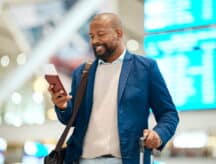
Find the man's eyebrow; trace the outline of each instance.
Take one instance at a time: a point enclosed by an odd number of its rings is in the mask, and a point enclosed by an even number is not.
[[[98,30],[97,33],[101,33],[106,31],[102,29],[103,30]],[[94,34],[90,32],[89,35],[94,35]]]

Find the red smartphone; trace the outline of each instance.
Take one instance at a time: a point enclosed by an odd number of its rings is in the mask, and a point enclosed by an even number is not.
[[[67,93],[58,75],[45,75],[45,78],[49,84],[54,86],[53,89],[54,94],[55,93],[61,90],[63,90],[64,93],[61,95],[67,96]]]

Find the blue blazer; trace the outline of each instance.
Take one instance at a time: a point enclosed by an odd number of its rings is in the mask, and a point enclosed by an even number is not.
[[[161,74],[155,61],[151,59],[144,57],[132,54],[127,51],[123,63],[118,86],[118,124],[120,144],[120,148],[123,164],[139,164],[139,139],[143,134],[143,130],[148,128],[148,119],[151,108],[157,122],[157,125],[153,128],[159,135],[162,141],[162,144],[159,150],[163,150],[162,149],[175,132],[179,120],[177,111]],[[88,82],[86,92],[80,107],[76,120],[74,124],[75,128],[67,143],[66,157],[65,162],[70,164],[74,161],[78,161],[82,153],[82,147],[92,109],[95,72],[97,68],[98,60],[96,59],[90,68]],[[82,65],[73,72],[72,83],[72,92],[70,93],[73,97],[71,101],[68,102],[68,106],[66,110],[62,112],[56,107],[56,111],[58,118],[63,124],[67,124],[71,116],[73,105],[73,100],[74,98],[81,79],[81,75],[84,65]],[[145,164],[150,164],[150,160],[151,150],[146,148],[145,150],[144,159]]]

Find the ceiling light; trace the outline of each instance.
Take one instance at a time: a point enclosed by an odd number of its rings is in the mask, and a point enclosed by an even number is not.
[[[33,99],[36,103],[40,104],[43,100],[43,95],[41,93],[37,92],[36,92],[34,93],[33,94]]]
[[[12,101],[16,104],[20,104],[22,100],[22,96],[17,92],[14,92],[12,95]]]
[[[48,85],[44,77],[42,76],[40,77],[39,77],[34,81],[33,85],[33,89],[35,92],[44,93],[47,91],[48,91]]]
[[[23,53],[22,53],[18,55],[17,58],[17,63],[18,65],[22,65],[26,63],[26,55]]]
[[[128,40],[127,43],[127,47],[129,51],[135,51],[139,49],[139,45],[138,41],[134,40]]]
[[[10,60],[9,56],[5,55],[6,56],[1,57],[1,62],[0,60],[2,67],[7,67],[9,65],[10,61]]]

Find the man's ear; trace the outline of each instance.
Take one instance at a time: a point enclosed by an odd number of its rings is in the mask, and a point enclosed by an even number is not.
[[[123,37],[123,33],[122,29],[117,28],[116,31],[118,38],[122,38]]]

